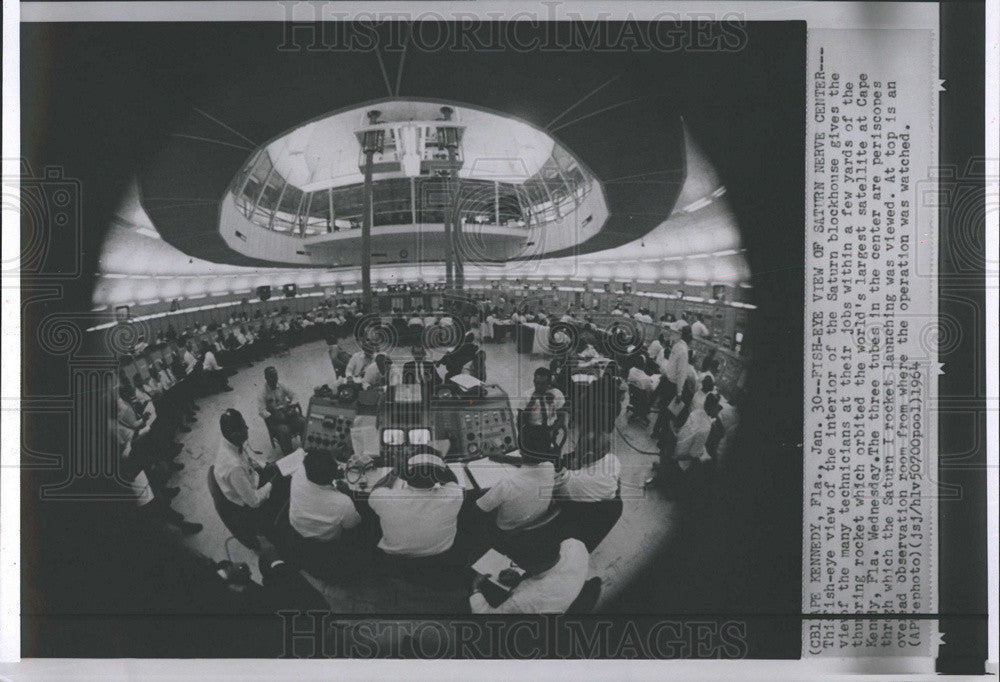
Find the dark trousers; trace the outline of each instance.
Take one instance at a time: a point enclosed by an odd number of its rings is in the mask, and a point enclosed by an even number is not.
[[[379,569],[389,575],[399,577],[415,583],[432,587],[466,587],[473,576],[465,558],[454,545],[449,550],[437,555],[422,557],[412,557],[385,553],[377,548],[375,560]]]
[[[654,393],[655,398],[659,407],[659,413],[651,434],[655,437],[667,431],[670,431],[669,421],[672,416],[667,407],[677,394],[677,389],[676,385],[664,376],[661,380],[657,389]]]
[[[611,500],[595,502],[562,501],[561,506],[561,512],[558,520],[562,526],[562,538],[575,538],[581,540],[586,546],[589,553],[594,551],[617,523],[623,513],[623,502],[619,496]]]
[[[652,393],[635,387],[630,387],[630,405],[633,417],[637,419],[646,419],[650,409],[651,399]]]
[[[287,413],[268,416],[265,420],[270,434],[277,439],[284,454],[288,454],[293,450],[292,441],[293,436],[301,434],[304,426],[304,422],[302,418],[296,414]]]

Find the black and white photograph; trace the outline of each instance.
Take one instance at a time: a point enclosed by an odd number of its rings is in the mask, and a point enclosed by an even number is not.
[[[870,50],[914,54],[923,33],[886,30],[840,52],[803,17],[718,11],[710,19],[670,10],[612,19],[553,18],[543,5],[463,14],[444,4],[380,15],[332,3],[273,3],[266,20],[214,3],[141,3],[135,19],[78,3],[23,3],[18,36],[19,155],[4,154],[4,217],[21,223],[18,253],[4,256],[4,288],[18,286],[17,332],[3,342],[19,344],[20,392],[3,421],[18,421],[19,581],[19,656],[26,659],[332,659],[390,659],[827,660],[821,657],[891,656],[907,672],[949,672],[933,640],[948,609],[950,544],[930,540],[950,524],[938,467],[951,451],[924,447],[953,433],[937,403],[948,389],[928,386],[937,363],[955,373],[947,354],[978,359],[981,339],[950,330],[945,314],[926,332],[919,297],[939,294],[919,265],[929,252],[919,234],[939,219],[908,201],[939,152],[923,151],[939,112],[910,113],[932,79],[849,67],[842,55],[878,65]],[[984,618],[955,619],[967,638],[945,640],[954,672],[974,672],[986,659],[986,559],[967,579]],[[960,498],[985,509],[984,469]],[[979,519],[972,551],[986,552],[985,511]],[[932,482],[897,491],[906,471]]]

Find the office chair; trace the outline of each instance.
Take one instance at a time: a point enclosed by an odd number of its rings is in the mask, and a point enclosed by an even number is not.
[[[247,516],[244,509],[227,499],[222,492],[214,476],[214,465],[209,467],[207,477],[209,490],[216,510],[220,518],[233,537],[250,549],[256,551],[259,546],[257,538],[257,532],[251,520]]]

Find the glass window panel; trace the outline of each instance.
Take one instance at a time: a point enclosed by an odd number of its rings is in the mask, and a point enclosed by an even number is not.
[[[549,196],[543,183],[536,177],[526,182],[523,187],[527,201],[532,207],[549,201]]]
[[[268,176],[273,166],[269,155],[266,150],[263,150],[254,161],[253,169],[251,173],[253,177],[262,183]]]
[[[337,219],[360,219],[364,198],[363,185],[358,184],[333,190],[333,195],[334,209]]]
[[[283,187],[285,183],[284,179],[277,173],[273,173],[268,181],[258,202],[258,206],[271,210],[275,209]]]
[[[321,219],[325,221],[329,216],[329,190],[319,190],[315,192],[312,192],[307,200],[308,204],[308,208],[303,207],[303,211],[308,210],[308,214],[310,221],[317,219]]]
[[[297,215],[299,208],[299,204],[304,193],[299,189],[289,184],[285,188],[282,196],[280,202],[279,210],[283,213],[289,214],[293,216]]]

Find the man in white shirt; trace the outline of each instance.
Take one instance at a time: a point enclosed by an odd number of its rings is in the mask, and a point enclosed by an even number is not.
[[[615,525],[621,516],[623,509],[620,493],[620,484],[622,468],[619,458],[610,451],[611,440],[607,434],[599,431],[593,431],[582,435],[578,441],[577,451],[566,458],[566,466],[557,473],[554,496],[561,502],[563,522],[573,536],[583,541],[589,552],[593,552]]]
[[[699,378],[701,379],[696,381],[696,385],[698,389],[695,393],[692,400],[691,409],[693,411],[701,410],[705,402],[706,397],[715,391],[715,381],[711,374],[707,373]]]
[[[265,384],[258,399],[258,413],[267,425],[269,430],[279,441],[283,453],[287,455],[292,451],[292,438],[302,433],[305,424],[300,412],[294,408],[296,397],[294,393],[283,385],[279,383],[277,370],[273,367],[267,367],[264,372]]]
[[[697,314],[695,322],[691,326],[693,338],[709,338],[711,335],[709,330],[704,323],[704,319],[702,314]]]
[[[690,327],[689,323],[686,318],[686,312],[680,318],[667,324],[673,331],[681,331],[685,328]]]
[[[556,499],[580,502],[597,502],[615,499],[619,492],[621,472],[621,463],[618,457],[609,451],[601,458],[578,469],[563,468],[557,475],[554,495]]]
[[[184,536],[200,532],[204,527],[200,524],[187,521],[182,514],[170,507],[170,499],[177,494],[169,489],[156,490],[152,485],[141,461],[136,461],[132,452],[133,432],[115,418],[115,397],[109,394],[105,399],[108,417],[107,426],[114,439],[118,454],[121,474],[129,483],[131,489],[135,495],[135,502],[141,515],[153,521],[160,522],[175,526]]]
[[[729,400],[722,407],[718,415],[718,421],[722,424],[723,432],[717,448],[716,460],[717,466],[721,467],[725,466],[725,462],[733,447],[734,437],[740,422],[740,411],[743,399],[743,390],[737,387],[732,390]]]
[[[632,411],[631,420],[637,421],[648,426],[648,416],[653,394],[662,378],[661,374],[650,376],[639,365],[645,361],[640,357],[635,359],[627,374],[627,382],[631,389],[630,394]]]
[[[304,455],[301,466],[292,472],[290,486],[289,520],[292,527],[303,538],[326,542],[340,541],[345,532],[357,527],[361,523],[361,518],[341,478],[341,470],[335,459],[330,455],[317,452],[310,452]]]
[[[511,557],[525,573],[522,579],[511,591],[505,601],[495,607],[490,606],[479,588],[487,576],[480,576],[473,582],[473,591],[469,601],[471,612],[479,614],[520,614],[565,613],[579,595],[586,580],[589,567],[589,555],[585,546],[580,540],[569,538],[556,545],[551,541],[544,547],[530,547]]]
[[[681,331],[681,338],[672,344],[664,372],[665,379],[672,385],[667,387],[666,401],[671,400],[683,384],[683,380],[687,377],[689,362],[689,344],[693,338],[690,327],[685,326]]]
[[[327,340],[327,352],[330,359],[333,372],[333,381],[338,383],[342,376],[346,376],[346,369],[350,362],[351,355],[341,348],[338,341],[334,336]]]
[[[665,338],[664,334],[659,334],[649,345],[647,349],[647,356],[658,366],[664,365],[665,344],[664,346]]]
[[[451,471],[433,448],[422,446],[408,461],[401,480],[392,472],[373,487],[368,503],[379,519],[383,535],[377,546],[386,555],[399,558],[419,558],[440,557],[452,548],[457,532],[457,520],[464,498],[464,491]]]
[[[374,360],[373,353],[370,349],[363,349],[354,353],[347,365],[345,372],[345,377],[353,378],[360,381],[364,376],[365,371]]]
[[[236,409],[227,409],[220,418],[220,429],[222,437],[214,465],[214,477],[224,497],[245,511],[249,520],[260,529],[266,528],[269,523],[273,523],[276,512],[276,504],[271,502],[272,483],[269,481],[260,486],[260,476],[264,468],[249,456],[245,446],[248,436],[248,428],[241,414]]]
[[[205,375],[205,380],[210,389],[216,392],[230,392],[234,390],[228,383],[223,367],[219,365],[209,343],[203,341],[202,346],[203,355],[202,360],[202,368]]]
[[[183,360],[186,373],[191,374],[195,369],[197,365],[197,360],[192,351],[191,341],[184,345]]]
[[[677,442],[674,454],[674,459],[682,470],[686,470],[696,462],[708,462],[716,456],[718,445],[724,434],[724,426],[717,418],[721,409],[718,393],[711,393],[705,399],[701,410],[692,410],[687,420],[677,432]]]
[[[496,510],[495,524],[500,531],[510,531],[528,525],[542,517],[548,510],[552,500],[555,472],[554,466],[551,462],[535,458],[528,455],[522,455],[523,463],[491,489],[476,502],[479,509],[487,513]]]
[[[533,378],[533,388],[524,394],[526,402],[526,418],[529,424],[553,426],[560,420],[560,410],[565,406],[565,397],[561,391],[552,385],[552,374],[550,369],[546,367],[540,367],[535,370]]]
[[[363,374],[362,379],[363,385],[368,388],[373,388],[387,385],[390,371],[391,361],[387,355],[381,353],[375,356],[374,361],[368,365]]]

